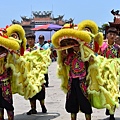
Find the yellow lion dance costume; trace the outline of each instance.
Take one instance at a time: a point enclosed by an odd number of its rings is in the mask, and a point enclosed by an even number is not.
[[[31,52],[25,52],[25,55],[24,52],[26,49],[26,43],[25,32],[21,25],[15,24],[8,26],[4,29],[1,29],[0,34],[0,48],[4,48],[4,49],[8,50],[7,61],[5,64],[6,69],[10,67],[12,71],[12,75],[10,79],[11,83],[12,91],[13,94],[17,93],[23,96],[24,96],[25,99],[31,98],[39,92],[40,92],[42,87],[41,86],[45,81],[44,75],[47,71],[47,69],[51,62],[50,55],[51,54],[50,49],[46,50],[36,50],[30,53]],[[4,63],[3,59],[1,57],[0,59],[0,65],[2,66]],[[0,72],[3,71],[3,67],[0,67]],[[13,35],[15,35],[18,37],[13,37]]]
[[[83,61],[88,61],[91,55],[92,57],[93,55],[94,61],[89,64],[88,71],[87,80],[89,85],[88,86],[88,92],[90,101],[93,107],[100,109],[105,108],[106,108],[110,111],[111,115],[114,111],[114,106],[118,107],[119,105],[118,101],[119,93],[119,84],[120,64],[120,60],[116,58],[117,59],[107,59],[99,55],[96,56],[99,46],[101,46],[103,42],[103,34],[100,32],[98,32],[98,27],[96,23],[94,21],[90,20],[84,20],[78,24],[77,28],[73,25],[75,24],[65,24],[62,29],[53,34],[52,38],[52,42],[55,47],[57,51],[58,58],[57,61],[58,65],[58,69],[57,73],[58,77],[62,80],[61,86],[62,90],[66,93],[67,92],[67,88],[69,76],[68,75],[69,67],[66,67],[62,62],[61,51],[69,48],[73,47],[70,43],[70,39],[73,39],[79,42],[80,45],[81,57]],[[65,42],[64,46],[61,46],[61,41],[65,41]],[[86,31],[85,28],[90,28],[91,32]],[[92,48],[90,45],[91,41],[92,43]]]

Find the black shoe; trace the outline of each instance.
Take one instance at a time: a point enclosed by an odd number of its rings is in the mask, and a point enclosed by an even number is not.
[[[110,116],[109,120],[115,120],[114,115],[110,115]]]
[[[46,107],[44,106],[42,106],[42,113],[46,113],[47,111]]]
[[[118,97],[119,103],[120,105],[120,97]]]
[[[31,109],[28,113],[27,111],[27,115],[36,114],[37,114],[37,111],[35,109]]]
[[[48,84],[45,84],[45,87],[49,87]]]
[[[108,108],[107,110],[106,108],[106,115],[110,115]]]

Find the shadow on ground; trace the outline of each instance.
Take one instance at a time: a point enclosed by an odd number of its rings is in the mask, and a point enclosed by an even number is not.
[[[97,119],[100,120],[109,120],[109,117],[108,117],[104,119]],[[115,120],[120,120],[120,117],[115,117]]]
[[[26,114],[26,113],[15,115],[15,120],[52,120],[60,116],[60,114],[58,113],[45,113],[45,114],[38,112],[37,114],[27,115]]]

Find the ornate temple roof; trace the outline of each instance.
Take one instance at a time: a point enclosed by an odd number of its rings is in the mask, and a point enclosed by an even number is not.
[[[21,20],[22,18],[21,22],[18,21],[14,19],[12,22],[13,24],[17,23],[18,25],[18,23],[22,25],[27,33],[27,30],[29,32],[32,27],[33,29],[36,25],[51,24],[64,25],[65,23],[69,23],[73,22],[74,19],[70,18],[69,20],[65,20],[63,19],[64,15],[59,15],[56,17],[53,16],[52,11],[33,11],[31,17],[32,18],[25,16],[21,16]]]
[[[50,17],[52,13],[52,11],[42,11],[44,12],[40,11],[34,11],[32,12],[34,17]]]
[[[26,16],[21,16],[22,20],[25,21],[29,21],[33,19]]]
[[[32,17],[30,18],[26,16],[21,16],[21,20],[22,18],[21,22],[18,21],[14,19],[12,22],[13,23],[18,23],[24,26],[30,25],[34,23],[36,25],[54,23],[55,24],[64,25],[64,24],[69,22],[73,22],[74,19],[70,18],[69,20],[65,20],[63,19],[64,15],[59,15],[56,17],[55,18],[52,14],[52,11],[33,11],[32,13]]]
[[[115,19],[114,22],[116,24],[120,24],[120,13],[119,15],[115,15],[114,18]]]
[[[20,22],[14,19],[14,20],[11,21],[13,25],[14,24],[22,24]]]
[[[119,10],[115,11],[114,12],[114,8],[111,12],[114,16],[114,21],[113,22],[109,22],[110,25],[113,26],[119,25],[120,27],[120,17]]]

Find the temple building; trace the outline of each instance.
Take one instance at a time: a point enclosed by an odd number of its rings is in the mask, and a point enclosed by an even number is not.
[[[108,28],[111,27],[115,27],[118,31],[119,36],[120,34],[120,17],[119,10],[115,11],[114,12],[114,8],[111,12],[112,13],[114,17],[113,22],[108,22],[109,24],[110,25],[106,27],[106,32]]]
[[[14,20],[13,19],[12,24],[18,23],[16,24],[21,24],[25,31],[27,33],[31,32],[31,29],[38,25],[51,24],[55,24],[62,25],[62,26],[67,22],[73,22],[73,19],[71,18],[68,20],[63,20],[64,15],[58,15],[58,17],[54,17],[52,14],[52,11],[42,11],[44,12],[40,11],[34,11],[36,12],[32,12],[32,16],[34,16],[30,18],[26,16],[21,16],[21,20],[22,18],[21,22]]]

